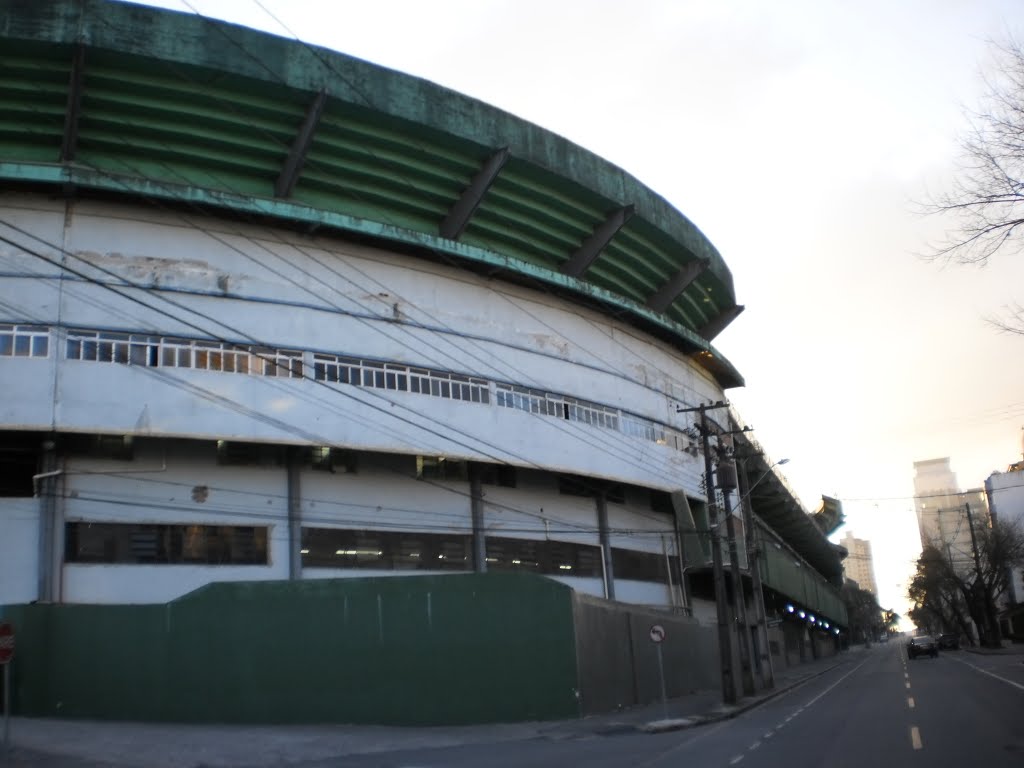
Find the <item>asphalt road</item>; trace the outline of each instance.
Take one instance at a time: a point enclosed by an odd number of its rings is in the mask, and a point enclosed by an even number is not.
[[[961,652],[944,652],[936,659],[907,660],[902,643],[885,643],[866,653],[850,654],[848,662],[736,718],[708,726],[660,734],[593,735],[356,756],[303,764],[303,768],[477,768],[585,766],[589,768],[747,767],[786,768],[877,768],[912,766],[935,768],[1021,768],[1024,764],[1024,662],[1023,656],[982,656]]]

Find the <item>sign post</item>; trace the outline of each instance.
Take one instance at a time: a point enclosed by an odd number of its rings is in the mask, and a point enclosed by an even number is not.
[[[662,649],[661,643],[663,642],[666,636],[665,629],[660,625],[656,624],[651,626],[649,633],[650,639],[655,645],[657,652],[659,675],[661,690],[661,696],[663,719],[668,720],[666,687],[665,680]]]
[[[0,622],[0,665],[3,669],[3,708],[4,712],[3,723],[3,746],[5,753],[9,748],[10,695],[10,662],[14,655],[15,639],[13,625],[8,622]]]

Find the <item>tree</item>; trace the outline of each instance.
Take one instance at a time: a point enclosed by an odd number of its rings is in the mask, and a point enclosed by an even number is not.
[[[901,618],[899,614],[890,609],[882,609],[882,626],[890,633],[894,633],[898,631],[899,623]]]
[[[848,620],[851,633],[851,641],[869,643],[871,639],[877,639],[883,626],[882,610],[879,606],[875,595],[869,591],[855,586],[850,582],[846,582],[841,589],[841,596],[847,608]]]
[[[968,617],[973,620],[983,645],[1000,646],[1002,641],[996,606],[1000,597],[1007,591],[1011,571],[1024,565],[1024,534],[1018,524],[996,521],[990,527],[981,525],[976,527],[977,559],[970,567],[956,565],[935,546],[926,547],[918,561],[916,573],[910,584],[908,595],[914,604],[909,614],[917,627],[931,633],[954,632],[964,634],[973,645],[973,636],[969,630]]]
[[[908,589],[908,596],[913,604],[909,616],[917,628],[929,634],[955,633],[965,636],[970,644],[974,645],[974,636],[970,629],[969,614],[952,565],[935,546],[927,546],[917,561],[917,569]]]
[[[985,92],[980,109],[970,113],[971,127],[961,141],[962,166],[949,191],[924,206],[928,212],[952,215],[956,223],[946,236],[946,240],[933,249],[930,258],[954,263],[983,265],[998,254],[1019,256],[1024,254],[1024,46],[1014,40],[992,44],[995,63],[993,73],[985,78]],[[1016,303],[1007,308],[1007,316],[991,321],[1002,330],[1024,335],[1024,306]]]

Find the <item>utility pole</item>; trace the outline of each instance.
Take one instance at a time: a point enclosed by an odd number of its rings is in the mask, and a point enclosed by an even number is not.
[[[714,587],[716,602],[717,626],[723,703],[728,705],[736,702],[737,695],[732,664],[732,656],[730,634],[732,624],[728,604],[726,600],[724,576],[720,543],[721,538],[717,529],[718,518],[713,478],[713,469],[710,444],[710,429],[707,417],[707,410],[727,407],[725,403],[720,401],[712,404],[705,404],[692,408],[678,408],[677,413],[694,412],[699,413],[699,427],[704,455],[708,518],[712,555],[712,563]]]
[[[740,499],[739,504],[743,515],[748,557],[748,567],[751,577],[756,621],[758,626],[759,646],[763,679],[766,688],[771,689],[775,687],[773,664],[767,625],[767,617],[759,564],[760,553],[756,544],[754,515],[746,473],[746,465],[744,459],[742,472],[738,473]]]
[[[745,593],[740,568],[734,522],[729,494],[736,481],[736,473],[734,461],[720,462],[718,480],[723,493],[723,506],[726,521],[731,575],[733,587],[733,601],[735,605],[738,622],[741,671],[741,679],[744,695],[751,695],[755,693],[753,678],[752,659],[750,651],[750,637],[746,611]]]

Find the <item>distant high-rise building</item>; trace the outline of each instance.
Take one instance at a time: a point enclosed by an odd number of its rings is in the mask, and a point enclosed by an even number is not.
[[[967,511],[969,504],[974,526],[986,526],[990,524],[985,489],[959,490],[955,474],[950,467],[950,458],[945,458],[914,462],[915,509],[918,521],[922,547],[933,546],[949,560],[958,571],[973,568],[973,554],[970,527]]]
[[[844,570],[846,578],[857,582],[858,586],[878,596],[877,582],[874,575],[871,545],[869,541],[857,538],[848,531],[839,543],[850,553],[844,561]]]

